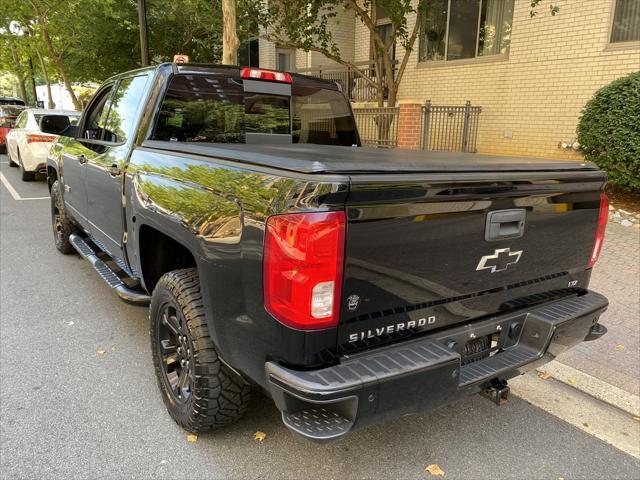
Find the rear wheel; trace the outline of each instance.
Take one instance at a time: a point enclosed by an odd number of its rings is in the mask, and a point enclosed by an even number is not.
[[[31,172],[25,171],[22,161],[20,157],[20,153],[18,150],[17,155],[18,153],[18,159],[21,175],[21,179],[24,181],[33,181],[35,177],[35,172]]]
[[[11,167],[17,167],[18,165],[13,159],[11,153],[10,148],[9,150],[8,146],[5,146],[6,153],[8,157],[9,165]]]
[[[198,433],[209,431],[232,423],[240,418],[246,409],[250,396],[250,386],[245,380],[220,360],[218,353],[209,335],[197,269],[193,268],[169,272],[162,277],[153,291],[150,309],[150,331],[153,360],[159,387],[166,407],[173,419],[188,432]]]
[[[64,254],[70,254],[76,251],[70,242],[69,237],[73,230],[73,226],[67,215],[62,197],[59,179],[55,180],[51,187],[51,209],[52,223],[54,238],[54,242],[57,249]]]

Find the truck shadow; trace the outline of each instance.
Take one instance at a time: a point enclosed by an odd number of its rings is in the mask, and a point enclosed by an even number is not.
[[[426,465],[437,464],[446,472],[446,478],[522,478],[522,471],[535,472],[537,477],[559,478],[569,472],[582,472],[586,478],[615,478],[615,457],[620,457],[621,476],[625,465],[638,461],[577,430],[560,420],[516,397],[512,397],[507,405],[499,407],[477,395],[465,398],[431,413],[405,416],[397,420],[358,430],[335,442],[320,444],[311,442],[289,431],[282,423],[279,413],[271,400],[260,392],[253,397],[246,415],[234,426],[200,437],[207,455],[215,455],[220,449],[237,448],[247,450],[247,442],[253,442],[255,454],[244,460],[241,476],[283,476],[293,478],[424,478]],[[567,455],[568,444],[571,449],[598,448],[609,459],[598,466],[575,455]],[[253,439],[256,431],[267,433],[262,443]]]

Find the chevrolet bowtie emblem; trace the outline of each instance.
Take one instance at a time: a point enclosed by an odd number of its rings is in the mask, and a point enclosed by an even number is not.
[[[511,251],[509,247],[502,249],[496,249],[492,255],[483,256],[480,260],[476,269],[478,271],[486,269],[490,269],[491,273],[503,271],[507,269],[509,265],[512,265],[518,263],[523,252],[522,250],[518,251]]]

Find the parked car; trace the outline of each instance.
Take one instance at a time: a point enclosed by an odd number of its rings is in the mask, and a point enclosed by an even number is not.
[[[21,99],[16,97],[0,96],[0,106],[9,105],[21,106],[25,107],[26,106],[25,102]]]
[[[9,132],[15,125],[18,116],[25,107],[12,105],[4,105],[0,104],[0,153],[6,153],[6,137]]]
[[[30,108],[22,111],[16,120],[14,128],[7,134],[6,146],[10,166],[16,167],[20,166],[22,181],[32,181],[37,173],[46,174],[46,160],[49,149],[58,136],[44,133],[40,130],[39,120],[46,115],[63,115],[68,118],[70,125],[77,125],[81,113],[73,111],[36,109]]]
[[[590,276],[601,250],[608,210],[604,174],[592,163],[454,153],[359,148],[360,139],[348,100],[337,83],[281,72],[237,67],[165,64],[112,77],[95,93],[76,128],[69,125],[68,116],[43,116],[47,132],[62,134],[51,149],[47,164],[55,247],[63,253],[79,252],[124,301],[149,305],[151,350],[160,392],[171,417],[189,432],[201,432],[233,423],[246,411],[252,387],[271,395],[287,428],[316,441],[340,438],[355,428],[448,404],[463,395],[482,392],[501,404],[508,395],[507,380],[547,362],[574,345],[601,337],[607,330],[597,321],[609,303],[605,297],[588,289]]]

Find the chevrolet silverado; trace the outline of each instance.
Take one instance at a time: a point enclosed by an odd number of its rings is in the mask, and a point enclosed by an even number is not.
[[[362,148],[354,117],[340,85],[310,77],[262,69],[190,64],[163,64],[114,76],[98,89],[75,127],[66,116],[47,115],[41,119],[42,131],[61,135],[50,151],[47,166],[55,247],[64,254],[78,252],[124,301],[149,306],[150,336],[155,372],[162,397],[171,417],[189,432],[203,432],[235,422],[246,410],[252,388],[262,390],[273,399],[287,428],[316,441],[338,439],[356,428],[445,405],[466,394],[483,393],[500,404],[508,398],[508,380],[548,361],[575,344],[600,338],[607,330],[597,321],[608,304],[605,297],[588,289],[591,272],[601,250],[608,210],[604,174],[590,163],[456,153]]]

